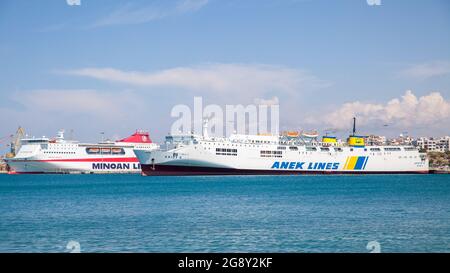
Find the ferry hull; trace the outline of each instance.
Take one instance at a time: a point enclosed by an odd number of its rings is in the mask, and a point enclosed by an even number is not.
[[[140,166],[136,158],[115,158],[103,161],[98,161],[95,159],[51,160],[7,160],[9,174],[48,174],[93,173],[140,173]]]
[[[396,171],[315,171],[311,170],[307,171],[271,170],[240,169],[238,169],[211,167],[187,166],[161,165],[156,164],[152,165],[141,165],[142,175],[147,176],[198,176],[221,175],[355,175],[378,174],[428,174],[429,170]]]

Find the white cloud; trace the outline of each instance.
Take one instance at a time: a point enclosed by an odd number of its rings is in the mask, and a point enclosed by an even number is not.
[[[158,101],[141,96],[133,90],[107,90],[85,89],[41,89],[39,90],[23,90],[12,93],[6,98],[10,103],[0,106],[0,123],[5,125],[3,131],[12,134],[19,125],[24,127],[30,134],[36,136],[51,135],[59,129],[64,128],[68,130],[75,129],[74,139],[85,141],[98,141],[100,137],[99,132],[105,132],[105,137],[111,139],[115,135],[125,136],[137,129],[149,130],[153,138],[158,141],[162,140],[170,126],[170,103]]]
[[[166,5],[154,5],[143,7],[138,7],[128,4],[121,7],[115,10],[106,16],[97,20],[91,27],[99,27],[117,25],[140,24],[173,16],[196,11],[208,4],[208,0],[181,0],[176,2],[162,2]]]
[[[276,97],[274,97],[270,99],[256,98],[254,99],[254,103],[257,105],[279,105],[279,101],[278,97],[274,96]]]
[[[450,62],[442,61],[435,61],[433,62],[425,63],[421,64],[417,64],[405,69],[400,72],[400,75],[406,77],[421,80],[425,80],[434,77],[439,76],[450,75]]]
[[[385,104],[375,104],[359,102],[360,101],[346,103],[339,108],[319,119],[310,117],[308,121],[312,123],[323,123],[338,129],[342,129],[349,128],[352,117],[357,117],[359,125],[369,125],[375,121],[379,121],[404,128],[426,127],[441,126],[450,122],[450,101],[445,100],[440,93],[434,92],[418,98],[409,90],[400,98],[396,98],[389,101]]]
[[[66,90],[35,90],[27,92],[23,92],[17,93],[13,96],[13,100],[22,105],[26,111],[30,110],[37,111],[41,113],[56,113],[60,115],[75,114],[82,114],[107,119],[120,117],[127,113],[129,107],[135,108],[139,102],[139,99],[135,98],[133,94],[127,91],[113,93],[104,93],[96,90],[76,89],[70,89]]]
[[[208,4],[209,0],[185,0],[183,1],[179,1],[176,6],[176,12],[178,13],[193,12],[198,10]]]
[[[257,64],[253,65],[245,64],[206,64],[192,67],[179,67],[152,72],[124,71],[111,68],[87,68],[65,71],[62,73],[73,75],[84,76],[107,81],[116,82],[139,86],[150,87],[169,87],[201,92],[208,94],[220,94],[228,96],[238,95],[253,99],[259,95],[265,95],[270,92],[296,94],[302,91],[328,86],[329,84],[302,70],[278,66]]]

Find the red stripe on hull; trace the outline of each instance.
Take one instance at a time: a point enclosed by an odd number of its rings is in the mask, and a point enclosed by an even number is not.
[[[13,175],[17,175],[30,174],[34,174],[32,175],[37,174],[66,174],[62,172],[8,172],[8,174]]]
[[[138,159],[135,157],[128,157],[126,158],[86,158],[78,159],[80,158],[74,159],[57,159],[37,160],[9,160],[12,162],[95,162],[99,163],[106,162],[138,162]]]
[[[428,171],[405,171],[393,172],[389,171],[373,172],[363,171],[365,172],[347,171],[348,172],[340,171],[292,171],[270,170],[254,170],[234,169],[224,168],[204,167],[182,166],[158,165],[141,165],[142,175],[147,176],[192,176],[215,175],[303,175],[307,174],[320,175],[352,174],[356,175],[367,174],[428,174]]]

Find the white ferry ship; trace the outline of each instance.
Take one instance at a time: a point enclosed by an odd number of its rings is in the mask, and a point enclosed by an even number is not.
[[[339,142],[335,137],[325,136],[320,141],[316,140],[319,135],[295,132],[291,132],[280,135],[243,135],[235,134],[227,138],[208,137],[206,123],[202,135],[170,135],[166,137],[165,145],[158,149],[150,151],[137,148],[134,151],[141,165],[143,175],[275,175],[298,174],[382,174],[391,173],[395,174],[424,173],[429,173],[428,160],[425,154],[421,153],[414,146],[365,146],[364,137],[355,135],[355,131],[348,139],[346,143]]]
[[[126,138],[116,141],[109,141],[93,144],[64,139],[64,130],[58,132],[57,137],[50,139],[45,137],[39,138],[25,138],[21,139],[21,145],[16,155],[12,158],[5,158],[10,174],[35,173],[138,173],[141,171],[139,163],[132,149],[138,149],[146,151],[150,151],[159,147],[159,146],[151,141],[148,132],[141,131],[137,131],[132,135]]]

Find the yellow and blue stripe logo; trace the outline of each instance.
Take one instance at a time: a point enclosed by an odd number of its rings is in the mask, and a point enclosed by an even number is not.
[[[343,169],[346,170],[364,170],[367,163],[369,157],[365,156],[348,156],[347,159]]]

